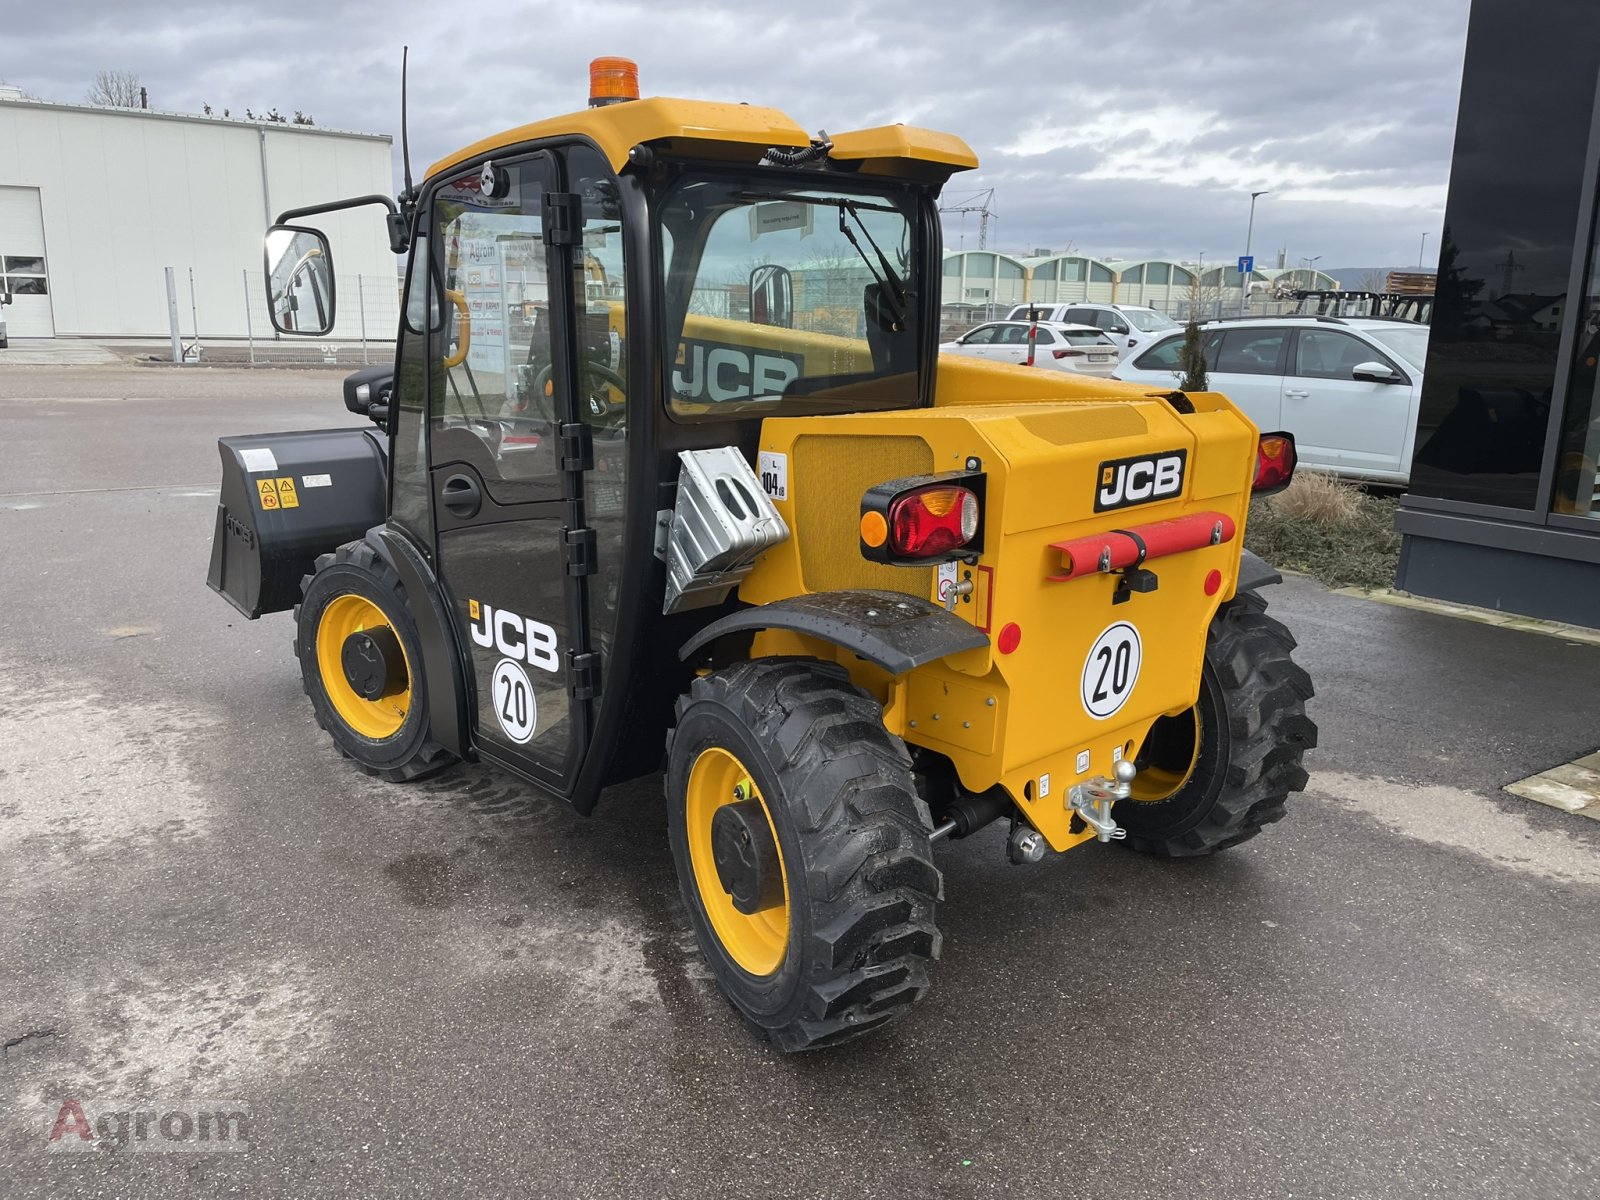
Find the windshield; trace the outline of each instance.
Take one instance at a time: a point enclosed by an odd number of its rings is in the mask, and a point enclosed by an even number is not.
[[[1123,308],[1119,309],[1134,327],[1144,332],[1155,332],[1179,328],[1179,324],[1174,320],[1152,309],[1144,308]]]
[[[1362,330],[1371,338],[1392,350],[1418,369],[1425,368],[1429,333],[1428,327],[1401,326],[1369,328]]]
[[[809,413],[909,406],[918,403],[921,332],[916,316],[920,302],[914,266],[921,260],[912,217],[913,196],[834,186],[799,186],[759,174],[745,177],[692,177],[670,189],[657,208],[662,229],[664,300],[663,334],[669,408],[677,416],[711,418],[746,412]]]

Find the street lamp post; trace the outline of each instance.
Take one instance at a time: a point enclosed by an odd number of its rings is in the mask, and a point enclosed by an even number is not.
[[[1315,290],[1315,262],[1320,260],[1322,255],[1307,257],[1307,290]]]
[[[1245,257],[1249,258],[1251,254],[1254,210],[1257,199],[1261,196],[1271,194],[1269,190],[1252,191],[1245,251]],[[1241,271],[1241,316],[1248,316],[1249,284],[1249,273]]]
[[[1424,232],[1421,238],[1421,242],[1419,248],[1419,255],[1418,266],[1420,270],[1423,266],[1425,261],[1425,245],[1428,233]]]

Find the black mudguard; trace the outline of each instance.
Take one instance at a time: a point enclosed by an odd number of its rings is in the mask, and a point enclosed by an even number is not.
[[[786,629],[816,637],[855,653],[896,677],[945,656],[988,645],[988,636],[956,615],[927,600],[895,592],[864,590],[823,592],[789,598],[735,612],[704,627],[680,649],[680,658],[686,660],[716,639],[736,632],[769,629]]]
[[[293,608],[300,600],[300,579],[314,570],[316,558],[360,537],[386,519],[387,471],[385,435],[370,427],[303,431],[219,438],[222,480],[207,583],[249,619]]]
[[[1239,577],[1236,590],[1240,592],[1256,590],[1264,586],[1283,582],[1283,576],[1257,555],[1249,550],[1242,551]]]
[[[460,644],[440,588],[429,564],[404,531],[383,524],[365,533],[365,540],[398,574],[405,589],[408,609],[417,627],[421,645],[432,738],[459,758],[476,759],[475,751],[470,744],[468,698],[474,694],[470,672],[470,656]]]

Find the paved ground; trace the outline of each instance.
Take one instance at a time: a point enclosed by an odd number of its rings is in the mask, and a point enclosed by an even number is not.
[[[786,1060],[751,1042],[707,981],[675,899],[656,782],[609,793],[593,820],[579,820],[476,768],[408,789],[368,781],[343,764],[310,721],[282,616],[247,624],[204,588],[220,433],[342,421],[334,376],[88,368],[0,370],[0,1042],[0,1192],[7,1197],[171,1194],[676,1196],[1577,1197],[1600,1190],[1600,827],[1497,792],[1499,786],[1600,746],[1600,649],[1376,604],[1294,581],[1271,594],[1320,687],[1313,789],[1265,836],[1215,860],[1166,865],[1094,845],[1033,868],[1007,867],[996,835],[946,850],[945,957],[925,1005],[883,1035],[836,1052]],[[191,1096],[248,1108],[257,1146],[243,1155],[49,1154],[46,1139],[67,1097],[95,1116],[140,1102],[176,1112]]]

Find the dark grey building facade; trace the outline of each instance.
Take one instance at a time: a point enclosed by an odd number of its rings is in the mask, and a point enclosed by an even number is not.
[[[1409,494],[1402,501],[1396,526],[1404,536],[1396,586],[1417,594],[1600,628],[1600,258],[1596,218],[1600,127],[1600,4],[1595,0],[1473,0],[1429,351]]]

